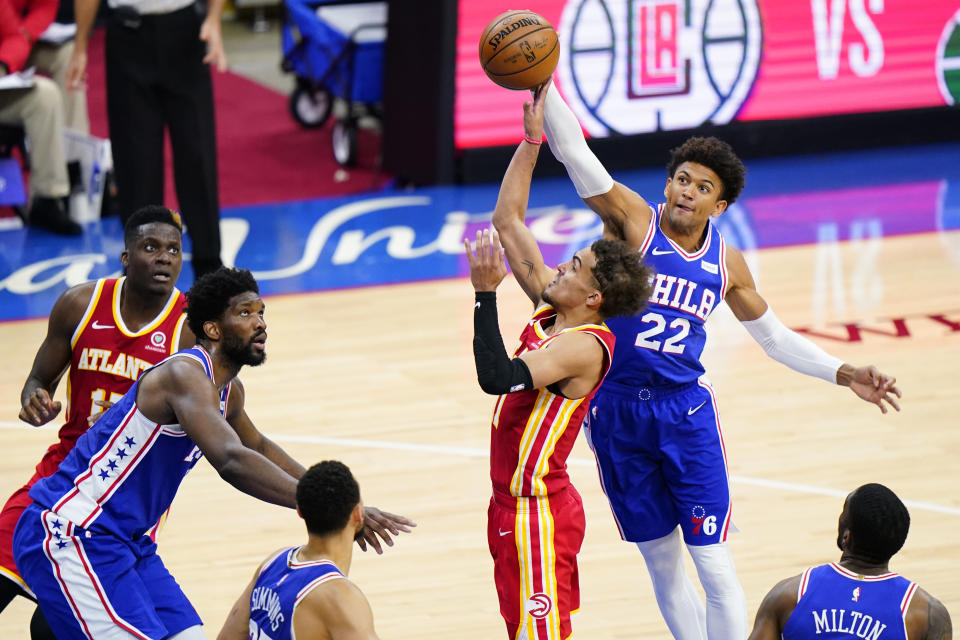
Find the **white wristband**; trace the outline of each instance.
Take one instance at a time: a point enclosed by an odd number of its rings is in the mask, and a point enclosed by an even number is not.
[[[544,127],[551,152],[565,167],[581,198],[587,198],[606,193],[612,189],[614,183],[613,179],[587,145],[577,118],[563,100],[555,86],[550,85],[544,106]]]
[[[838,369],[843,365],[843,361],[827,353],[812,342],[786,327],[775,315],[769,307],[761,317],[751,321],[741,322],[750,334],[763,348],[770,357],[798,372],[819,378],[835,384]]]

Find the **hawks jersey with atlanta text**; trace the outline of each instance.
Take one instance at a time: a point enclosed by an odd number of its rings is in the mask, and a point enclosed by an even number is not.
[[[54,474],[37,482],[29,493],[34,502],[82,528],[97,528],[129,540],[137,539],[149,530],[169,507],[182,480],[203,455],[179,424],[157,424],[141,413],[136,403],[139,381],[78,440],[76,445]],[[169,356],[189,358],[201,364],[209,378],[213,381],[212,363],[208,354],[199,346]],[[229,383],[220,393],[220,413],[225,414],[230,387]]]
[[[316,587],[331,580],[347,579],[330,560],[300,561],[296,557],[300,546],[278,552],[264,563],[251,593],[250,602],[250,639],[255,640],[292,640],[293,614],[298,604]]]
[[[580,427],[594,393],[599,386],[600,382],[584,398],[569,399],[557,394],[549,388],[538,388],[499,396],[494,409],[491,438],[491,478],[495,493],[511,496],[543,496],[556,493],[570,484],[566,468],[566,460],[574,444]],[[563,333],[577,331],[589,333],[598,339],[603,348],[604,358],[600,381],[609,369],[615,338],[606,325],[591,324],[568,328],[554,335],[548,335],[546,329],[556,321],[556,312],[550,305],[540,305],[522,333],[514,358],[525,352],[547,347],[550,341]]]
[[[695,253],[688,253],[666,236],[660,228],[664,205],[660,204],[655,210],[642,245],[639,250],[645,260],[656,272],[653,290],[645,309],[635,316],[611,318],[606,323],[618,338],[608,379],[626,386],[665,386],[693,382],[705,372],[700,360],[706,339],[704,323],[723,298],[727,284],[725,241],[711,219],[708,224],[703,245]]]
[[[59,431],[60,444],[68,450],[80,435],[88,429],[88,416],[100,411],[101,407],[92,403],[97,400],[116,401],[125,393],[142,372],[177,350],[185,317],[183,311],[187,298],[175,287],[162,311],[139,330],[133,331],[126,326],[120,312],[120,294],[125,278],[105,279],[97,281],[90,301],[71,339],[72,354],[68,377],[66,422]]]
[[[784,626],[782,640],[806,640],[814,637],[826,640],[856,637],[874,640],[907,640],[905,616],[911,600],[917,589],[917,584],[895,573],[890,573],[874,576],[859,575],[835,563],[806,569],[801,576],[797,597],[797,604]]]

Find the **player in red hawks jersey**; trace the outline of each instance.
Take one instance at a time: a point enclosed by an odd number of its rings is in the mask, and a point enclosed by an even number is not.
[[[491,477],[493,493],[488,512],[488,538],[501,610],[510,638],[565,640],[571,635],[570,614],[579,607],[577,556],[584,536],[585,520],[580,496],[570,482],[565,465],[593,395],[609,367],[614,345],[613,333],[603,323],[610,316],[638,313],[651,293],[652,271],[640,263],[636,250],[620,240],[598,240],[555,270],[547,267],[533,234],[524,222],[532,174],[540,148],[543,101],[548,84],[536,90],[534,102],[524,104],[526,137],[515,153],[504,178],[493,217],[497,233],[478,232],[475,247],[464,241],[476,295],[474,311],[474,355],[481,389],[498,397],[494,410],[491,438]],[[499,334],[495,290],[506,275],[505,255],[522,289],[535,305],[535,312],[521,334],[520,345],[511,360]]]
[[[38,427],[54,419],[60,413],[61,403],[51,400],[64,370],[68,367],[66,421],[58,432],[59,441],[50,446],[38,464],[34,476],[8,499],[0,515],[0,612],[18,594],[34,599],[18,572],[12,554],[12,536],[20,514],[30,503],[29,488],[41,478],[51,475],[103,408],[122,396],[143,371],[177,350],[192,346],[196,340],[184,320],[185,296],[175,287],[182,265],[180,216],[162,206],[146,206],[132,215],[125,228],[121,262],[127,274],[120,279],[106,278],[74,286],[57,298],[49,318],[47,335],[40,346],[21,394],[20,420]],[[35,640],[49,631],[38,609],[30,626]]]

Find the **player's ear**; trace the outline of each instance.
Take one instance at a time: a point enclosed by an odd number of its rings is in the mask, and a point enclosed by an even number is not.
[[[850,545],[851,539],[851,532],[849,528],[846,528],[841,535],[841,550],[847,549]]]
[[[129,252],[125,249],[121,254],[120,258],[123,269],[126,270],[129,264]]]
[[[726,210],[728,204],[726,200],[719,200],[716,204],[714,210],[711,214],[711,217],[717,217]]]
[[[363,529],[365,518],[365,510],[362,501],[359,501],[351,513],[350,521],[355,524],[356,530],[358,533]]]
[[[598,310],[603,301],[602,293],[598,290],[594,289],[586,298],[586,306],[592,310]]]
[[[296,512],[299,518],[303,519],[303,516],[300,509],[299,505],[297,505],[296,508]]]
[[[216,321],[210,320],[203,324],[203,330],[206,338],[213,340],[219,340],[221,337],[221,331],[219,325]]]
[[[668,198],[668,191],[672,181],[672,178],[668,178],[668,179],[665,186],[663,192],[665,200],[666,199]]]

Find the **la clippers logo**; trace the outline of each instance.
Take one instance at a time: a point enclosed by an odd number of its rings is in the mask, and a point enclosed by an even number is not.
[[[548,595],[541,592],[533,595],[526,600],[526,610],[533,618],[544,618],[552,611],[553,605],[552,600]]]
[[[564,95],[586,129],[593,135],[635,134],[661,130],[692,128],[708,122],[724,125],[736,115],[751,89],[757,73],[761,51],[762,29],[756,0],[568,0],[559,23],[563,46],[558,70]]]

